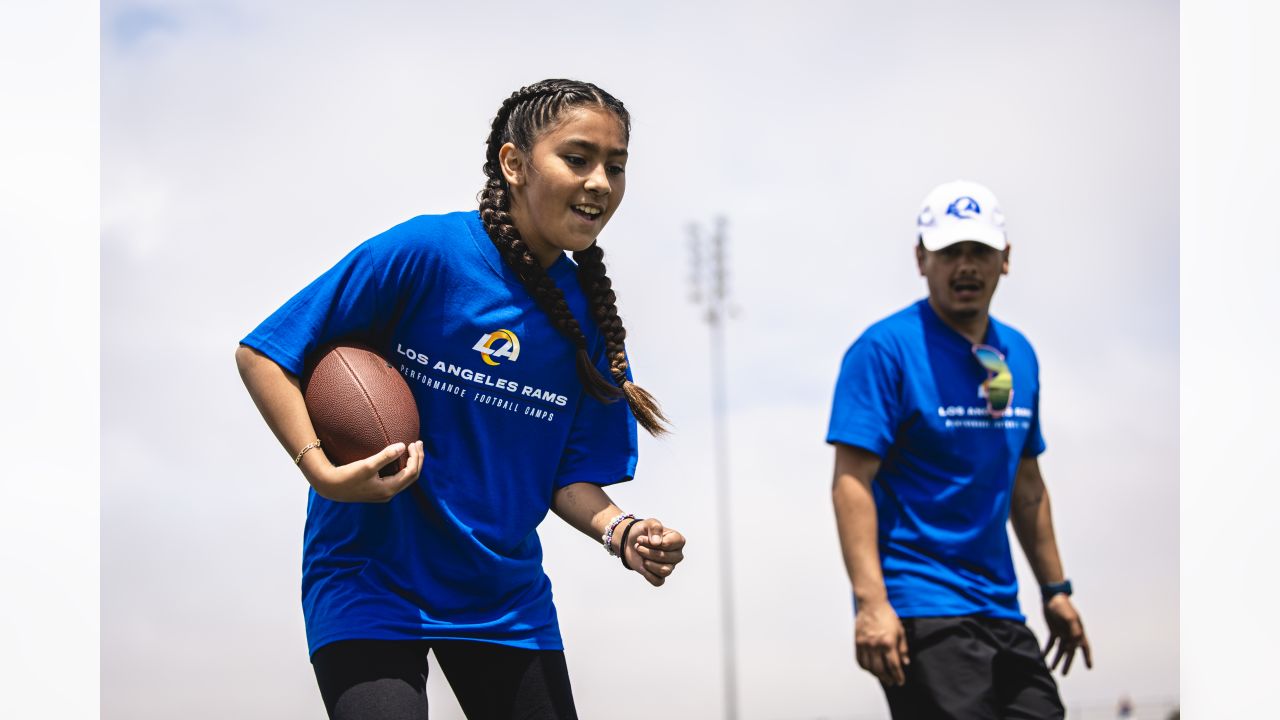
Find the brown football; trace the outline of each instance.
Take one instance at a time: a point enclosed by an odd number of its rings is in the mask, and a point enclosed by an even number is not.
[[[303,383],[305,405],[326,455],[335,466],[370,457],[395,442],[412,443],[419,439],[419,414],[412,392],[399,372],[379,354],[367,346],[355,343],[340,343],[320,349],[311,357]],[[380,475],[389,476],[404,468],[408,458],[406,453],[380,470]]]

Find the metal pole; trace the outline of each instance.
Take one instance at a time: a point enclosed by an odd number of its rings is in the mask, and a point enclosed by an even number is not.
[[[733,543],[730,530],[729,455],[727,417],[726,362],[727,355],[724,325],[728,308],[725,260],[726,251],[725,218],[719,217],[711,240],[709,290],[705,295],[708,310],[706,316],[710,331],[710,361],[712,396],[713,443],[715,467],[715,500],[717,505],[719,556],[724,717],[728,720],[738,719],[733,567]],[[693,300],[700,303],[704,298],[700,286],[702,279],[701,263],[702,256],[696,227],[691,227],[694,282]]]

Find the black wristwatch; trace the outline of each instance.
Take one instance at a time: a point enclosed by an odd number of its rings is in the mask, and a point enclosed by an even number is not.
[[[1041,590],[1043,602],[1047,604],[1053,596],[1059,594],[1072,595],[1072,585],[1070,579],[1065,579],[1061,582],[1041,585]]]

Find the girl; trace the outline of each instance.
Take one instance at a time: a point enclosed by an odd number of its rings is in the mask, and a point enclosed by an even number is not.
[[[312,663],[330,718],[425,719],[427,651],[433,651],[468,718],[576,718],[549,580],[543,571],[536,527],[550,509],[655,586],[661,586],[683,557],[684,537],[655,519],[637,519],[616,507],[601,487],[632,478],[636,462],[636,422],[656,436],[666,421],[651,396],[631,381],[622,325],[596,238],[618,207],[624,190],[630,116],[620,101],[590,83],[548,79],[518,90],[501,105],[489,135],[479,211],[416,217],[363,243],[244,337],[236,355],[240,373],[262,416],[311,484],[303,550],[303,604]],[[335,339],[358,339],[382,350],[411,386],[421,414],[422,440],[407,446],[398,443],[365,460],[335,467],[327,459],[307,415],[298,378],[311,351]],[[391,477],[379,477],[378,469],[407,452],[406,467]]]

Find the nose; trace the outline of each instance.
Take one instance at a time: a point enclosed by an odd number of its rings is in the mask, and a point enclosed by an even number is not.
[[[959,260],[958,267],[966,269],[975,269],[979,267],[982,250],[973,243],[966,243],[962,246]]]
[[[608,195],[611,191],[611,186],[605,164],[601,163],[595,165],[593,169],[586,175],[584,187],[587,191],[597,195]]]

